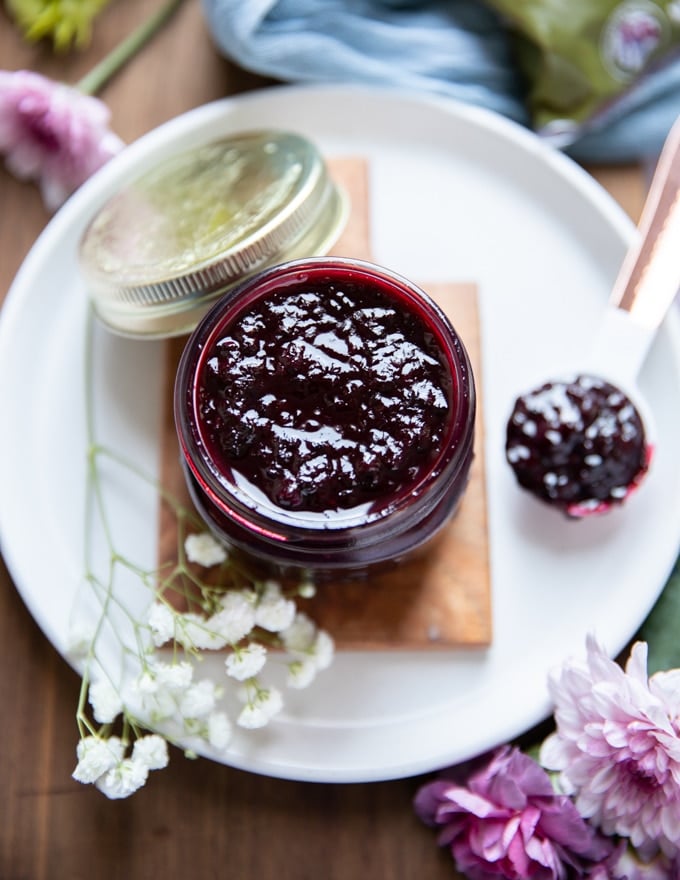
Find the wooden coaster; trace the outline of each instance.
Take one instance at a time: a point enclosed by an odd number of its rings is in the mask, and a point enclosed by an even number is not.
[[[470,356],[478,390],[475,455],[468,487],[456,517],[445,527],[426,554],[367,581],[323,584],[312,599],[301,601],[301,607],[320,626],[333,636],[337,649],[372,649],[387,650],[485,646],[492,638],[490,574],[483,450],[483,424],[479,391],[481,384],[481,352],[476,287],[469,283],[419,283],[450,317]],[[360,157],[328,160],[330,172],[351,199],[351,215],[347,225],[332,254],[371,260],[368,166]],[[170,340],[167,347],[167,373],[161,446],[161,480],[165,488],[190,505],[181,470],[172,410],[172,394],[176,365],[185,340]],[[160,516],[159,555],[162,565],[172,560],[177,544],[176,523],[167,513]]]

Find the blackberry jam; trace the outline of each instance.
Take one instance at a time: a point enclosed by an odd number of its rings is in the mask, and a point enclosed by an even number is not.
[[[573,517],[580,517],[603,512],[624,501],[647,472],[649,454],[642,420],[632,402],[621,390],[599,378],[582,375],[569,382],[550,382],[518,398],[507,425],[506,456],[520,485],[539,498]]]
[[[397,275],[372,264],[337,258],[313,258],[272,267],[225,295],[204,318],[187,343],[178,370],[175,393],[175,416],[187,481],[198,510],[218,536],[269,571],[301,569],[316,576],[354,574],[400,559],[424,545],[454,513],[467,483],[473,452],[475,391],[468,355],[445,315],[419,288]]]

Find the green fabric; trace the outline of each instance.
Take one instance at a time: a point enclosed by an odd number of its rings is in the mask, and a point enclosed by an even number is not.
[[[664,590],[638,634],[640,639],[647,642],[649,647],[648,666],[650,674],[657,671],[680,668],[680,558]]]

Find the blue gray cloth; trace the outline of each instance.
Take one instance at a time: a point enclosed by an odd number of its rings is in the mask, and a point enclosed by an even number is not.
[[[532,122],[524,100],[524,83],[513,61],[512,41],[499,15],[476,0],[303,0],[202,0],[206,21],[219,50],[246,70],[290,82],[353,82],[421,90],[485,107],[530,127]],[[620,162],[647,160],[658,153],[664,138],[680,111],[680,58],[642,81],[606,114],[600,115],[574,134],[572,142],[558,144],[580,160],[594,162]]]

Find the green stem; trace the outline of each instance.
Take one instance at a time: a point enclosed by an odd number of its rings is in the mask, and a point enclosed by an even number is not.
[[[92,95],[97,94],[108,82],[163,26],[172,16],[184,0],[169,0],[158,11],[142,24],[116,47],[84,77],[74,86],[82,93]]]

